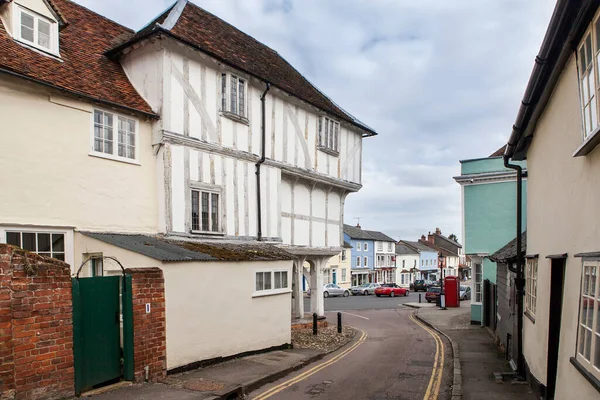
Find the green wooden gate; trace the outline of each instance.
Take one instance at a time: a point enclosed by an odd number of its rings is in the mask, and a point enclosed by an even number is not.
[[[86,390],[122,379],[133,380],[133,349],[131,276],[123,275],[121,276],[104,276],[72,279],[75,385],[75,391],[77,395]],[[123,340],[121,345],[121,313],[123,318]]]

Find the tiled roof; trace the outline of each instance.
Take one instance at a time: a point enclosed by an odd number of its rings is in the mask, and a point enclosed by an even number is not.
[[[400,242],[420,252],[424,251],[427,252],[437,252],[436,249],[432,248],[429,246],[424,244],[419,241],[415,242],[411,241],[401,240]]]
[[[396,244],[395,249],[395,253],[399,255],[418,255],[419,253],[418,251],[411,247],[401,242],[400,242]]]
[[[313,85],[280,55],[275,51],[221,19],[190,2],[184,0],[180,0],[176,5],[162,14],[134,36],[114,48],[110,53],[117,53],[135,42],[153,34],[162,33],[175,38],[225,63],[260,79],[266,81],[279,88],[318,108],[344,120],[375,136],[376,132],[342,109]],[[163,25],[170,11],[181,14],[172,27]],[[182,6],[182,10],[178,10],[178,6]]]
[[[42,54],[16,42],[8,33],[0,22],[0,73],[7,73],[28,79],[96,101],[119,106],[154,115],[153,111],[143,98],[138,94],[127,77],[118,61],[109,59],[104,53],[113,46],[120,37],[133,35],[132,31],[89,10],[69,0],[48,0],[54,9],[67,23],[59,34],[60,60]]]
[[[517,254],[516,237],[508,243],[489,257],[492,261],[501,263],[508,262],[516,260]],[[523,231],[521,238],[521,248],[523,253],[527,252],[526,251],[527,239],[527,233]]]
[[[456,241],[453,240],[441,234],[435,232],[432,234],[436,237],[441,239],[445,241],[451,245],[456,247],[458,248],[462,248],[462,245]]]
[[[256,242],[236,242],[206,241],[202,242],[191,240],[171,239],[158,235],[121,234],[80,232],[85,235],[112,245],[128,250],[165,262],[202,261],[256,261],[289,260],[293,258],[290,254],[274,246]]]
[[[506,148],[506,144],[501,147],[501,148],[497,150],[488,157],[492,158],[490,157],[496,157],[503,156]]]
[[[364,230],[358,227],[355,227],[350,225],[344,224],[344,232],[349,235],[353,239],[357,239],[378,241],[389,242],[395,242],[395,240],[388,236],[380,232],[376,231]]]

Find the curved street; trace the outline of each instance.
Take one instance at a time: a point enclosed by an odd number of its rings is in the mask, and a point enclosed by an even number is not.
[[[249,398],[257,400],[270,399],[367,399],[372,400],[393,399],[398,400],[445,399],[450,397],[451,369],[452,362],[450,345],[444,339],[412,317],[413,309],[400,308],[373,310],[356,310],[343,312],[343,322],[357,328],[357,334],[350,344],[319,361],[249,394]],[[325,313],[329,321],[336,321],[336,314],[332,312]]]

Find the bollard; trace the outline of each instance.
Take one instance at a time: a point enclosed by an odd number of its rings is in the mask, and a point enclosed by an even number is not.
[[[317,335],[318,331],[317,324],[317,314],[315,313],[313,313],[313,335]]]
[[[419,303],[421,303],[421,298],[422,294],[420,292],[419,294]]]
[[[341,312],[338,312],[337,315],[337,331],[338,333],[342,333],[342,316]]]

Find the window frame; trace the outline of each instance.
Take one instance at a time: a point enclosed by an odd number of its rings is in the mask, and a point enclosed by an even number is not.
[[[475,297],[474,303],[478,303],[481,304],[483,299],[483,290],[482,292],[483,286],[483,262],[476,262],[474,265],[475,272],[473,281]],[[480,269],[480,272],[477,272],[478,265]]]
[[[13,35],[14,39],[23,44],[31,47],[44,53],[59,57],[59,25],[57,21],[34,11],[17,3],[13,3],[14,7],[13,14]],[[22,14],[26,14],[33,18],[34,22],[33,33],[33,42],[23,37],[21,30],[21,22]],[[49,48],[43,46],[39,44],[39,21],[49,24]]]
[[[64,234],[64,261],[71,266],[71,271],[73,271],[74,259],[73,229],[48,228],[41,226],[27,227],[16,225],[0,225],[0,243],[7,243],[7,232],[37,233]],[[37,235],[36,240],[37,242]]]
[[[364,242],[363,245],[363,251],[366,251],[364,252],[368,251],[368,242]]]
[[[188,218],[189,224],[189,232],[193,234],[210,235],[223,235],[224,231],[222,222],[223,214],[223,189],[219,186],[208,185],[198,182],[191,182],[187,201],[190,202],[189,214]],[[209,202],[208,207],[208,225],[210,229],[213,226],[212,211],[213,194],[218,196],[217,225],[217,230],[215,231],[211,230],[193,229],[194,224],[193,217],[193,192],[195,191],[199,192],[199,207],[198,224],[199,228],[202,228],[202,193],[208,193],[208,198]]]
[[[362,242],[356,242],[356,251],[362,251]]]
[[[142,147],[140,141],[140,127],[139,120],[136,118],[97,107],[94,107],[91,114],[90,145],[89,156],[97,157],[117,161],[131,164],[140,165],[139,153]],[[108,153],[97,151],[95,149],[95,118],[96,112],[100,112],[113,115],[112,136],[112,153]],[[119,148],[119,119],[122,118],[133,121],[135,127],[134,138],[134,151],[135,157],[131,158],[120,156],[118,152]],[[125,144],[127,150],[127,140]]]
[[[243,123],[247,124],[249,123],[248,114],[248,107],[249,79],[242,74],[232,71],[221,71],[221,81],[219,85],[219,89],[221,98],[220,107],[220,111],[222,115]],[[232,106],[233,102],[233,85],[232,85],[234,78],[236,83],[235,94],[235,102],[236,110],[234,111]],[[244,83],[243,95],[240,97],[239,84],[241,79]],[[225,76],[225,85],[223,85],[223,80]]]
[[[319,117],[317,137],[317,148],[322,151],[335,156],[339,155],[340,146],[341,128],[340,122],[326,115],[320,115]],[[333,136],[330,135],[330,131],[333,127]]]
[[[537,282],[539,267],[538,258],[536,257],[526,259],[525,270],[525,288],[524,311],[530,318],[535,319],[536,310],[537,304]]]
[[[377,251],[383,251],[383,242],[377,242]]]
[[[580,366],[597,379],[600,380],[600,350],[595,347],[600,345],[600,263],[597,259],[589,260],[582,260],[580,290],[578,298],[579,304],[579,314],[577,320],[577,330],[575,352],[575,359]],[[586,324],[589,322],[589,312],[584,312],[584,304],[589,304],[590,300],[592,303],[591,315],[592,313],[591,327]],[[586,281],[585,274],[587,268],[593,268],[595,273],[590,275],[595,279]],[[586,358],[582,351],[585,352],[588,340],[592,340],[589,347],[590,359]],[[583,333],[585,333],[583,347],[580,342]],[[587,282],[589,284],[587,294],[584,287]],[[584,324],[582,320],[584,318],[588,320]],[[593,288],[594,294],[588,291]],[[584,298],[589,299],[584,302]],[[583,328],[586,332],[581,332]]]
[[[364,256],[363,259],[363,268],[368,268],[368,256]]]
[[[356,256],[356,262],[357,260],[355,267],[356,268],[361,268],[361,256]]]
[[[275,268],[273,269],[258,269],[254,270],[253,289],[252,297],[259,297],[291,293],[291,272],[289,269]],[[266,273],[270,274],[270,288],[266,289],[258,289],[257,286],[257,274],[263,274],[263,278]],[[285,281],[287,286],[279,288],[275,288],[275,273],[285,273],[287,278]]]

